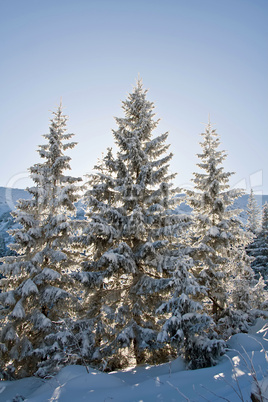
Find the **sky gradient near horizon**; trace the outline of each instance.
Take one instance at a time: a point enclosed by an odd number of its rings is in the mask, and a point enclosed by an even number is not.
[[[168,141],[174,154],[171,170],[178,173],[175,184],[184,187],[189,187],[193,172],[197,170],[200,135],[209,116],[221,138],[221,148],[227,151],[228,157],[224,165],[227,171],[237,172],[230,180],[230,186],[241,185],[249,192],[251,186],[255,193],[268,194],[268,0],[59,0],[55,1],[25,0],[0,1],[0,48],[1,52],[0,75],[1,137],[0,186],[24,188],[31,183],[26,179],[28,167],[40,161],[36,149],[46,141],[40,136],[48,131],[51,110],[56,110],[62,96],[65,113],[69,115],[68,131],[76,134],[74,139],[79,144],[70,152],[73,176],[81,176],[90,172],[107,147],[113,146],[112,129],[117,128],[113,116],[122,117],[121,102],[131,92],[139,73],[148,92],[148,99],[156,104],[156,117],[162,119],[154,135],[169,131]]]

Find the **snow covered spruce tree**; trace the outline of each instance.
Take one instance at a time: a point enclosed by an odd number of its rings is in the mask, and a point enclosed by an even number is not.
[[[51,118],[50,133],[43,136],[47,141],[46,145],[41,145],[38,151],[44,162],[36,164],[29,169],[31,178],[36,186],[27,189],[33,198],[26,200],[20,200],[13,215],[20,228],[10,231],[14,238],[14,244],[10,245],[17,255],[3,258],[3,264],[0,268],[2,275],[0,301],[4,307],[1,311],[1,323],[0,344],[2,368],[19,377],[35,374],[45,375],[60,367],[68,362],[68,354],[72,354],[74,341],[73,336],[69,329],[76,315],[76,310],[78,306],[78,288],[71,277],[71,272],[78,262],[78,255],[72,248],[70,244],[70,236],[74,233],[76,222],[70,218],[76,211],[74,204],[77,199],[78,179],[64,174],[70,167],[69,163],[71,158],[65,155],[65,151],[74,147],[77,143],[69,141],[74,134],[66,134],[66,124],[67,116],[63,115],[61,105]]]
[[[231,190],[228,183],[231,173],[225,172],[222,163],[227,156],[225,152],[217,150],[220,144],[218,135],[209,122],[204,133],[202,133],[203,140],[200,144],[203,152],[197,156],[202,161],[196,165],[204,172],[194,173],[194,190],[187,191],[187,203],[192,207],[194,224],[189,232],[189,238],[192,249],[192,254],[195,264],[192,271],[199,283],[207,289],[205,302],[207,307],[207,311],[217,320],[221,317],[228,315],[233,315],[233,310],[241,310],[234,325],[240,329],[245,328],[245,318],[253,303],[253,299],[257,302],[258,296],[253,297],[253,288],[256,284],[253,278],[253,273],[250,265],[250,261],[245,252],[245,248],[252,240],[252,234],[245,230],[238,216],[240,211],[231,208],[234,200],[241,195],[242,191],[235,189]],[[227,325],[232,325],[233,316]],[[240,298],[235,297],[239,294]]]
[[[260,225],[261,227],[260,218],[261,212],[254,194],[253,190],[251,188],[251,191],[249,195],[247,207],[247,226],[250,231],[255,235],[260,231]]]
[[[163,362],[170,352],[167,345],[168,329],[163,336],[159,335],[161,328],[171,313],[169,307],[163,305],[156,316],[156,309],[169,299],[175,286],[184,293],[180,302],[186,304],[180,309],[179,303],[175,302],[177,309],[177,320],[188,320],[188,326],[192,329],[183,334],[183,325],[180,326],[180,334],[177,338],[177,347],[184,342],[185,337],[197,336],[199,329],[207,321],[196,314],[198,307],[190,302],[189,293],[197,291],[198,287],[194,281],[189,279],[187,268],[187,259],[178,243],[178,238],[189,219],[174,213],[173,209],[176,202],[176,191],[171,183],[175,175],[169,173],[169,163],[172,157],[172,153],[166,153],[169,147],[166,143],[168,133],[153,137],[153,131],[159,122],[154,120],[154,105],[146,99],[146,91],[139,80],[133,91],[123,103],[124,118],[115,118],[119,129],[112,131],[118,150],[117,157],[113,156],[111,148],[95,168],[95,172],[89,176],[88,189],[85,194],[87,223],[84,232],[85,261],[83,265],[83,272],[78,272],[77,276],[88,288],[87,303],[89,307],[86,319],[90,334],[94,334],[91,361],[106,370],[144,362]],[[176,283],[172,274],[178,269],[182,273],[176,276]],[[189,313],[193,313],[195,317],[192,321]],[[196,325],[201,320],[203,324]],[[210,327],[210,321],[205,324]],[[188,303],[188,309],[184,306]]]
[[[268,204],[267,202],[263,205],[262,214],[262,220],[261,229],[256,237],[253,242],[248,246],[247,250],[247,254],[255,258],[251,264],[256,276],[262,275],[267,285],[268,277]]]

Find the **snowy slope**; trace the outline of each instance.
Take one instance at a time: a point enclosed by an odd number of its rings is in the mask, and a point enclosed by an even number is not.
[[[204,401],[218,402],[224,399],[231,402],[250,400],[251,387],[254,382],[251,370],[251,360],[254,366],[258,380],[260,381],[267,376],[268,360],[265,352],[268,348],[268,323],[259,319],[249,334],[238,334],[231,337],[228,343],[230,350],[221,359],[218,365],[214,367],[192,371],[186,370],[182,361],[178,359],[170,363],[157,366],[143,366],[107,374],[89,368],[89,375],[84,366],[68,366],[61,370],[56,377],[46,380],[42,380],[34,377],[11,382],[7,381],[0,382],[0,402],[25,400],[29,402],[61,401],[68,402],[90,401],[95,402],[111,401],[120,402],[172,402],[189,401],[193,402]],[[268,383],[267,378],[262,385],[264,394],[268,399]]]
[[[10,252],[7,248],[7,245],[11,242],[11,238],[7,232],[10,228],[14,227],[14,222],[10,212],[14,209],[18,199],[26,199],[30,198],[30,194],[26,191],[21,189],[17,189],[2,187],[0,187],[0,258]]]
[[[17,201],[19,199],[29,199],[30,197],[29,193],[25,190],[21,189],[10,188],[4,187],[0,187],[0,216],[4,213],[14,209]]]

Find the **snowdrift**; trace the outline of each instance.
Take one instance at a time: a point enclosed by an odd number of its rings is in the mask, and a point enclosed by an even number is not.
[[[60,401],[69,402],[88,401],[101,402],[105,401],[128,402],[171,402],[188,401],[195,402],[204,400],[214,402],[225,400],[232,402],[241,401],[250,401],[251,388],[255,386],[254,374],[258,380],[262,389],[264,400],[268,399],[268,358],[267,354],[268,346],[268,322],[259,319],[248,334],[237,334],[231,337],[228,343],[228,349],[226,353],[221,359],[217,366],[193,371],[186,370],[182,359],[177,359],[169,363],[157,366],[146,366],[136,367],[126,370],[109,373],[104,373],[89,368],[89,375],[84,366],[69,366],[64,368],[53,378],[46,380],[32,377],[16,381],[0,381],[0,402],[19,402],[24,400],[30,402]]]

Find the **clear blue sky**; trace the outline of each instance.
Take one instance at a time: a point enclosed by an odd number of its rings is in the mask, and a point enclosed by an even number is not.
[[[114,144],[111,129],[116,127],[113,116],[122,116],[121,102],[132,89],[138,75],[142,77],[145,88],[149,88],[148,99],[155,103],[157,116],[161,121],[156,135],[169,130],[169,142],[174,155],[171,170],[178,173],[176,185],[188,186],[198,161],[195,155],[200,151],[200,136],[209,114],[221,138],[221,147],[227,151],[226,170],[236,172],[231,181],[232,186],[239,182],[249,191],[251,183],[256,193],[263,192],[268,194],[268,0],[45,0],[0,0],[0,98],[1,114],[0,131],[1,135],[0,186],[24,187],[30,183],[25,180],[27,168],[40,160],[36,148],[45,142],[41,135],[47,132],[52,111],[56,108],[62,98],[65,111],[69,116],[69,131],[75,133],[78,144],[75,150],[71,151],[73,174],[80,176],[91,171],[101,153]]]

